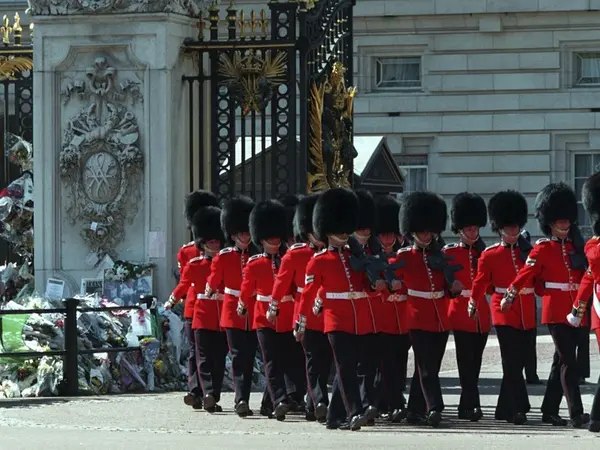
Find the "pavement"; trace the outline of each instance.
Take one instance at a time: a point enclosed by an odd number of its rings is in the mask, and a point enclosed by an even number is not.
[[[225,412],[212,415],[202,411],[194,411],[182,403],[182,393],[126,395],[76,398],[53,398],[0,400],[0,450],[15,450],[39,448],[46,450],[83,449],[96,450],[207,449],[259,449],[263,450],[304,449],[385,449],[389,448],[458,450],[463,449],[565,449],[572,446],[582,449],[600,449],[600,435],[567,427],[554,427],[542,423],[539,411],[545,386],[528,386],[532,408],[527,425],[517,426],[493,420],[493,414],[501,377],[500,355],[496,337],[491,335],[485,352],[480,384],[485,419],[475,424],[458,420],[456,410],[460,393],[453,341],[449,341],[442,370],[445,403],[444,422],[439,429],[379,423],[356,432],[326,430],[321,424],[304,422],[303,416],[288,416],[284,423],[258,416],[240,420],[232,411],[233,395],[227,392],[221,402]],[[595,339],[591,343],[592,377],[581,387],[584,406],[589,412],[600,373],[600,360]],[[553,345],[550,336],[538,336],[538,373],[541,379],[547,378],[553,353]],[[262,392],[251,397],[251,407],[258,412]],[[564,408],[561,414],[566,417],[568,412]]]

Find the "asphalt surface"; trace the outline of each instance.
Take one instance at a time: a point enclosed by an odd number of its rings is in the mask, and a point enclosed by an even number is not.
[[[500,354],[495,337],[491,337],[485,352],[480,388],[485,419],[475,424],[458,420],[456,410],[460,393],[453,342],[449,342],[442,371],[446,409],[442,426],[438,429],[379,423],[356,432],[326,430],[321,424],[304,422],[303,416],[288,416],[284,423],[258,416],[240,420],[232,411],[233,395],[227,392],[222,400],[223,413],[213,415],[191,409],[182,403],[182,393],[129,395],[77,398],[53,398],[0,400],[0,450],[13,450],[40,448],[46,450],[83,449],[97,450],[199,449],[314,449],[345,448],[345,450],[394,448],[415,449],[503,449],[507,448],[562,449],[575,445],[578,449],[600,449],[600,436],[585,429],[576,430],[568,427],[553,427],[542,423],[539,410],[545,386],[528,386],[532,408],[527,426],[516,426],[492,420],[501,378]],[[586,411],[590,410],[600,370],[600,361],[595,340],[591,342],[592,375],[589,383],[582,386],[583,401]],[[538,341],[538,374],[543,379],[547,377],[553,352],[550,336],[539,336]],[[251,397],[251,406],[258,412],[262,392]]]

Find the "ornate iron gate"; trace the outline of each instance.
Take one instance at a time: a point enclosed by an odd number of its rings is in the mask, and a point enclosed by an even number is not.
[[[12,25],[6,14],[3,18],[0,34],[3,42],[0,48],[0,100],[2,104],[2,118],[0,122],[2,129],[2,136],[0,154],[0,189],[4,189],[13,181],[21,175],[19,166],[11,162],[7,151],[14,143],[14,136],[19,136],[30,143],[33,139],[33,49],[31,45],[22,43],[22,29],[18,13],[14,15]],[[11,244],[0,238],[0,264],[18,260],[18,256],[11,252]],[[0,229],[0,233],[5,231]]]
[[[352,144],[352,103],[355,90],[345,88],[352,84],[352,12],[355,0],[315,0],[280,3],[272,0],[260,13],[238,11],[232,0],[226,11],[226,39],[221,38],[219,30],[225,31],[216,2],[211,7],[207,18],[200,17],[198,40],[184,42],[184,51],[193,54],[198,70],[198,74],[183,77],[189,88],[190,161],[194,160],[196,145],[200,145],[201,153],[210,152],[210,183],[202,179],[205,169],[202,156],[197,166],[190,164],[190,183],[192,187],[195,174],[200,172],[200,185],[208,187],[222,199],[241,193],[258,200],[320,190],[339,185],[350,186],[354,151]],[[207,101],[210,106],[208,113],[203,108]],[[200,133],[196,141],[194,130]],[[206,41],[204,30],[209,29]]]

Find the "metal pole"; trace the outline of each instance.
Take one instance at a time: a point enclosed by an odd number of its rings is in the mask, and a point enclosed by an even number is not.
[[[78,396],[78,343],[77,320],[77,308],[80,300],[72,298],[63,300],[66,310],[66,315],[64,325],[65,332],[64,335],[65,342],[64,343],[66,354],[64,358],[64,376],[67,396]]]

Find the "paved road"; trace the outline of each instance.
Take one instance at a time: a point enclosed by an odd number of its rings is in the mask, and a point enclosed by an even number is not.
[[[481,382],[485,419],[475,425],[458,421],[456,411],[459,391],[453,343],[449,343],[443,369],[444,394],[447,407],[444,426],[436,430],[403,424],[392,426],[381,424],[355,432],[329,431],[319,424],[306,422],[299,416],[290,416],[283,424],[260,416],[240,420],[231,411],[233,396],[226,393],[222,402],[226,412],[210,416],[204,412],[191,410],[181,402],[182,394],[129,395],[75,399],[32,399],[0,402],[0,450],[16,450],[38,448],[46,450],[72,449],[107,450],[196,449],[200,447],[208,449],[330,449],[342,447],[346,450],[395,448],[418,449],[497,449],[514,448],[566,450],[570,445],[579,449],[600,449],[600,435],[584,430],[557,428],[542,424],[539,412],[544,386],[530,387],[530,398],[533,408],[529,425],[520,427],[492,420],[501,374],[497,341],[492,336],[486,350]],[[539,375],[543,378],[547,376],[553,349],[548,335],[538,338]],[[600,372],[600,359],[592,342],[592,381],[596,380]],[[586,410],[591,406],[595,384],[581,386]],[[261,394],[252,397],[251,406],[258,410]]]

